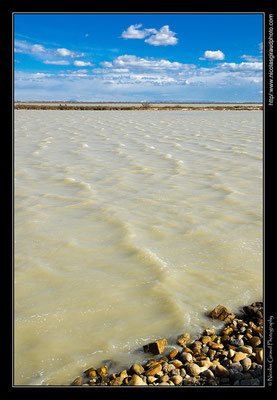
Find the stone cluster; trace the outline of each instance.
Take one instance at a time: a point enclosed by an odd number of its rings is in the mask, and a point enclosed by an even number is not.
[[[177,346],[166,355],[162,355],[166,350],[167,342],[166,338],[144,345],[144,351],[160,357],[150,358],[142,365],[135,363],[130,368],[117,373],[110,374],[106,365],[98,368],[90,368],[83,372],[83,376],[79,376],[70,384],[74,386],[86,385],[91,386],[182,386],[263,386],[263,303],[257,302],[242,308],[240,315],[235,315],[226,307],[220,304],[209,313],[210,317],[224,321],[224,326],[218,334],[214,329],[206,328],[200,337],[192,341],[189,333],[185,333],[179,336],[176,342]]]

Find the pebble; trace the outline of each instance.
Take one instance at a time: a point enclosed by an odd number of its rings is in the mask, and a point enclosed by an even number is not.
[[[257,348],[255,349],[256,355],[256,359],[258,364],[263,364],[263,348]]]
[[[191,362],[192,360],[192,354],[187,352],[182,352],[180,356],[180,360],[185,363],[186,362]]]
[[[198,375],[206,369],[207,369],[206,367],[199,367],[197,364],[193,363],[189,363],[188,365],[187,363],[186,369],[187,373],[191,376],[193,377]],[[204,368],[205,368],[205,369],[201,369]]]
[[[252,363],[250,358],[248,357],[245,358],[240,361],[240,362],[242,366],[244,371],[248,371],[251,367]]]
[[[224,386],[228,385],[239,386],[263,386],[263,303],[257,302],[243,308],[237,316],[227,308],[219,304],[209,315],[224,322],[224,326],[217,334],[214,328],[205,328],[202,335],[192,341],[189,333],[183,334],[175,341],[183,350],[172,349],[166,354],[167,339],[157,340],[143,346],[144,352],[149,352],[158,357],[151,358],[141,363],[135,363],[129,368],[117,373],[109,374],[109,370],[117,363],[111,360],[105,360],[100,368],[89,368],[71,382],[71,386],[94,386],[98,385],[105,386],[154,386],[158,385],[165,386]]]
[[[135,373],[129,382],[128,381],[128,386],[133,386],[146,385],[146,384],[140,376],[136,374]]]
[[[233,358],[233,362],[237,362],[242,360],[243,359],[247,357],[247,353],[246,353],[239,351],[238,351]]]

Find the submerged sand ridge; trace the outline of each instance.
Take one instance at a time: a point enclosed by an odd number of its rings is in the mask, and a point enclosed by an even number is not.
[[[204,312],[221,302],[236,312],[236,308],[260,299],[262,293],[262,113],[258,111],[169,111],[119,110],[114,113],[103,110],[68,110],[64,112],[52,110],[15,110],[15,384],[63,384],[91,365],[102,365],[103,360],[120,360],[120,367],[142,362],[146,354],[135,350],[160,337],[167,337],[169,345],[175,343],[177,334],[185,330],[194,338],[208,325]],[[221,322],[213,321],[213,328]]]

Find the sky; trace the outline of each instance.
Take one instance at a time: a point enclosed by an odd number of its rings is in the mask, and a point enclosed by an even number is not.
[[[263,14],[247,13],[225,14],[155,13],[71,13],[64,14],[54,13],[15,13],[13,17],[14,41],[14,101],[25,101],[138,102],[142,101],[153,102],[263,102]]]

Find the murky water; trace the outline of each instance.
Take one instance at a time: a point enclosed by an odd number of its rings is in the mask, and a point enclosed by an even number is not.
[[[220,302],[234,310],[246,304],[262,300],[262,161],[263,119],[260,111],[102,111],[57,111],[15,110],[15,155],[14,340],[14,356],[15,384],[50,385],[68,384],[87,367],[102,365],[105,360],[118,361],[118,369],[148,357],[141,349],[146,342],[164,337],[173,345],[177,336],[185,332],[197,335],[207,326],[219,326],[204,315]]]

